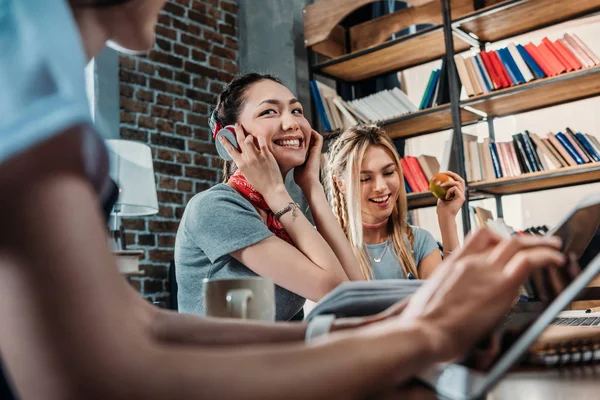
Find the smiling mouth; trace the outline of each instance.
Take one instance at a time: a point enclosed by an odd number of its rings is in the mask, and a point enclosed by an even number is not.
[[[384,204],[390,199],[391,195],[392,194],[387,194],[387,195],[379,197],[373,198],[371,198],[368,200],[376,204]]]
[[[278,146],[293,149],[297,149],[301,148],[303,141],[302,139],[289,139],[285,140],[277,140],[273,142]]]

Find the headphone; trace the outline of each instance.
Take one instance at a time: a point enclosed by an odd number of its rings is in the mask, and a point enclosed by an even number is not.
[[[235,148],[239,150],[239,148],[236,137],[235,128],[233,125],[223,126],[217,121],[216,116],[216,108],[211,114],[209,121],[209,127],[211,130],[217,151],[219,155],[223,160],[231,162],[232,158],[229,154],[225,148],[218,139],[221,136],[227,139]]]

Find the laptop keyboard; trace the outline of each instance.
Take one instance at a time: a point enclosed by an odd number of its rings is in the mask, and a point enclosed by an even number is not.
[[[552,323],[553,325],[574,326],[600,326],[600,317],[580,317],[578,318],[556,318]]]

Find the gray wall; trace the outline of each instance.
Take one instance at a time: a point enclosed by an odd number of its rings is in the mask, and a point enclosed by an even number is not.
[[[307,53],[304,47],[302,9],[313,1],[310,0],[239,0],[239,35],[240,39],[239,58],[239,65],[240,73],[255,72],[269,73],[279,76],[302,103],[306,114],[310,122],[310,101],[308,83]]]

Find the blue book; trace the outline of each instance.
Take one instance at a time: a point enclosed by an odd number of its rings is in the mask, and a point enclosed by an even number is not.
[[[319,117],[325,131],[332,131],[332,127],[326,113],[324,104],[319,90],[317,85],[314,80],[309,83],[312,95],[315,101],[315,103]]]
[[[514,85],[517,85],[521,83],[517,79],[507,59],[506,55],[502,50],[504,49],[498,49],[497,53],[501,61],[508,73],[509,77]]]
[[[511,53],[510,52],[507,48],[503,48],[502,51],[505,55],[516,78],[520,83],[525,83],[526,81],[513,58]]]
[[[579,154],[574,148],[572,145],[564,135],[561,131],[555,135],[556,138],[574,160],[575,160],[577,164],[582,164],[586,163],[584,161]]]
[[[433,76],[431,85],[428,86],[428,88],[425,99],[424,106],[425,109],[431,107],[433,99],[433,95],[435,92],[436,88],[439,83],[440,74],[440,70],[439,69],[434,71],[434,76]]]
[[[413,192],[409,185],[408,184],[405,178],[404,179],[405,190],[406,194],[412,193]]]
[[[481,56],[477,55],[478,56],[473,57],[479,69],[482,76],[484,83],[489,91],[493,91],[494,89],[493,85],[487,78],[486,71],[487,71],[482,63]]]
[[[501,178],[502,176],[502,172],[499,160],[499,158],[495,142],[492,142],[489,144],[492,161],[494,172],[496,178]]]
[[[531,56],[522,45],[516,45],[517,49],[528,66],[536,78],[536,79],[540,79],[546,77],[546,75],[544,72]]]
[[[579,140],[579,142],[583,145],[590,155],[596,162],[600,161],[600,153],[599,155],[591,144],[586,136],[579,132],[578,131],[575,135]]]

